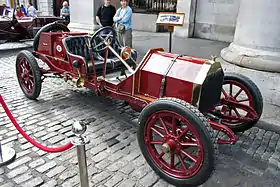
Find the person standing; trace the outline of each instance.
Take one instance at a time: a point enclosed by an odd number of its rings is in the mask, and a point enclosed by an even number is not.
[[[70,11],[69,6],[67,1],[64,1],[63,4],[63,6],[60,12],[60,17],[68,21],[70,21]]]
[[[27,7],[28,7],[27,10],[27,16],[32,17],[36,17],[37,16],[37,12],[35,8],[32,3],[29,3]]]
[[[27,13],[25,8],[22,4],[21,6],[21,10],[24,15],[27,16]]]
[[[111,0],[104,0],[104,4],[101,6],[99,8],[97,12],[96,19],[97,24],[101,26],[101,27],[108,26],[113,26],[114,23],[113,18],[116,12],[115,6],[111,5]]]
[[[115,25],[119,43],[120,41],[120,45],[130,47],[132,48],[132,10],[130,6],[128,6],[128,0],[120,0],[121,6],[117,11],[113,19],[116,25]]]
[[[20,7],[18,7],[17,6],[15,15],[17,19],[21,18],[25,16]]]

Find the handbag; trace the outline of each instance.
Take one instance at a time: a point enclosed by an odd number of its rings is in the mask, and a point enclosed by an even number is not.
[[[125,25],[121,23],[116,23],[115,27],[116,25],[116,32],[121,33],[123,33],[125,30]]]

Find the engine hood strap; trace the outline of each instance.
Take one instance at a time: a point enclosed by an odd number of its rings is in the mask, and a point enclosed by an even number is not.
[[[177,58],[184,56],[181,54],[176,54],[178,55],[174,56],[172,60],[171,61],[171,62],[163,75],[161,83],[160,92],[159,96],[160,98],[162,97],[165,90],[166,82],[166,77],[174,64],[176,62]]]

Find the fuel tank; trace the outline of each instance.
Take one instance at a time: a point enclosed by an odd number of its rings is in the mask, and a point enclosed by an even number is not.
[[[169,53],[162,51],[154,51],[149,56],[142,67],[139,79],[140,81],[140,86],[137,90],[142,94],[156,98],[163,97],[173,97],[181,99],[197,107],[203,113],[215,106],[216,103],[220,100],[223,81],[224,73],[219,62],[214,59],[210,60],[187,56]]]

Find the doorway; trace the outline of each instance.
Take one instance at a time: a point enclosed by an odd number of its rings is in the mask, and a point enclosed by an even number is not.
[[[69,0],[53,0],[53,12],[54,16],[60,17],[60,11],[62,7],[63,2],[66,1],[67,1],[69,5]]]

